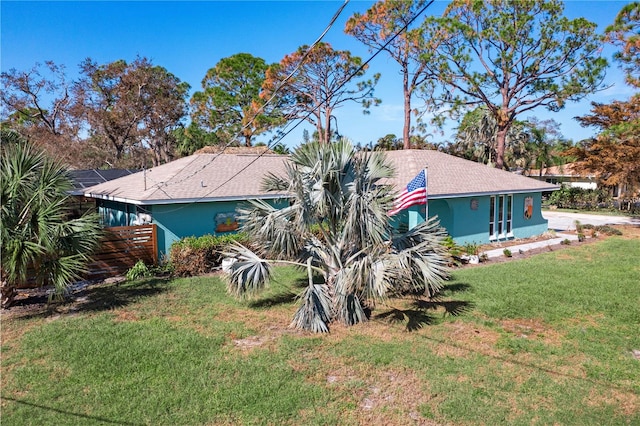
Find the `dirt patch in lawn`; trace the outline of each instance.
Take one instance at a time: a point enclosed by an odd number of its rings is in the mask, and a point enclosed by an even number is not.
[[[413,371],[396,369],[386,369],[382,371],[375,371],[367,380],[367,385],[361,388],[356,392],[359,402],[359,411],[358,420],[370,424],[387,424],[395,418],[395,424],[408,424],[412,422],[425,422],[419,411],[420,405],[429,404],[432,397],[425,389],[425,381],[420,379]]]
[[[585,404],[589,406],[615,406],[617,411],[621,411],[626,416],[630,416],[640,411],[640,395],[629,392],[625,392],[615,389],[611,389],[593,388],[590,392],[589,396],[585,399]]]
[[[622,238],[629,239],[640,239],[640,226],[628,225],[618,225],[614,227],[622,231]]]
[[[344,411],[340,420],[346,424],[380,424],[391,425],[410,424],[433,425],[439,424],[422,417],[420,410],[421,406],[432,404],[437,395],[432,395],[429,391],[428,381],[418,376],[415,371],[402,367],[378,369],[352,360],[331,356],[326,353],[319,354],[315,352],[312,354],[302,353],[300,359],[292,360],[293,368],[300,372],[310,374],[308,380],[313,383],[324,383],[327,388],[338,395],[342,395],[355,405],[355,410]],[[316,358],[318,369],[308,369],[309,361],[308,357]]]
[[[507,319],[500,321],[500,324],[503,329],[517,337],[533,339],[543,342],[547,345],[558,346],[562,344],[564,336],[559,332],[548,326],[540,319]]]
[[[480,354],[493,357],[499,357],[500,354],[496,351],[495,346],[500,337],[499,333],[484,327],[459,321],[443,324],[444,331],[442,341],[434,350],[437,356],[444,356],[467,357],[474,354]]]

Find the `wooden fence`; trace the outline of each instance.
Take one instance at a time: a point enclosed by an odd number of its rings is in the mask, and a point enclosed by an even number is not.
[[[140,260],[144,261],[148,265],[156,264],[158,257],[156,224],[147,225],[127,226],[106,228],[100,247],[93,256],[93,262],[88,265],[87,279],[97,279],[111,277],[123,274]]]

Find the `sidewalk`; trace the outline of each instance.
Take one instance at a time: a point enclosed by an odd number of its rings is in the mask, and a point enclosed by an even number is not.
[[[505,248],[510,250],[513,253],[526,252],[532,250],[560,244],[566,239],[567,239],[573,242],[579,240],[576,234],[566,234],[558,233],[556,237],[551,239],[516,245],[494,249],[482,252],[484,254],[489,258],[503,257]]]

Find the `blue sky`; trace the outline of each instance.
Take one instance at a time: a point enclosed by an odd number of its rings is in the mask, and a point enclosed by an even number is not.
[[[192,2],[154,1],[75,1],[24,2],[1,0],[0,5],[1,19],[0,36],[1,46],[0,67],[3,71],[12,68],[23,70],[31,68],[35,63],[50,60],[66,66],[69,79],[77,78],[79,63],[88,56],[101,64],[120,59],[131,61],[138,55],[147,57],[191,85],[193,91],[198,90],[206,71],[223,58],[241,52],[246,52],[272,63],[305,44],[311,44],[324,30],[343,1],[196,1]],[[382,99],[382,105],[372,109],[370,115],[363,115],[357,106],[344,107],[337,111],[339,132],[357,143],[368,144],[389,133],[402,134],[402,102],[401,81],[397,66],[383,52],[371,62],[370,74],[379,71],[382,75],[375,94]],[[581,128],[573,118],[588,113],[591,101],[606,102],[616,99],[626,99],[631,93],[616,65],[612,63],[605,81],[611,88],[591,96],[578,104],[569,104],[562,112],[550,113],[542,109],[535,110],[524,117],[535,116],[540,119],[552,118],[559,122],[564,136],[576,141],[591,136],[593,130]],[[365,12],[374,2],[352,0],[324,39],[337,49],[350,51],[366,60],[371,55],[366,46],[344,33],[344,23],[354,12]],[[626,2],[614,1],[567,1],[564,15],[573,18],[582,16],[598,24],[600,30],[609,25]],[[299,126],[283,141],[293,147],[301,141],[304,126]],[[438,0],[426,13],[440,14],[448,2]],[[434,141],[446,140],[452,134],[449,129],[444,136],[435,136]],[[610,59],[614,49],[608,48],[603,53]],[[257,140],[267,141],[266,136]]]

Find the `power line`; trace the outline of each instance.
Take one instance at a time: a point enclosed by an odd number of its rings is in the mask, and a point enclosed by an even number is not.
[[[278,93],[303,65],[304,61],[316,46],[321,42],[324,37],[332,27],[350,0],[345,0],[333,16],[329,23],[320,35],[310,46],[305,52],[300,62],[279,84],[274,90],[271,96],[257,111],[251,120],[240,129],[208,162],[201,166],[190,174],[177,181],[169,183],[157,182],[154,186],[158,187],[163,186],[175,185],[191,178],[206,168],[228,148],[234,143],[235,139],[242,135],[242,132],[255,122],[258,114],[264,111],[265,107],[269,105],[276,98]]]
[[[409,26],[423,13],[433,4],[435,0],[431,0],[422,8],[399,30],[383,45],[376,50],[367,61],[366,61],[341,84],[335,90],[339,90],[350,81],[353,77],[357,75],[379,54],[401,34],[406,31]],[[264,152],[256,155],[256,158],[251,161],[232,176],[198,199],[187,204],[162,213],[167,213],[177,211],[186,207],[190,204],[199,202],[207,198],[213,193],[227,184],[257,161],[261,157],[266,154],[271,147],[271,142]],[[329,96],[322,100],[310,111],[295,124],[290,130],[283,134],[275,141],[274,146],[301,124],[323,104]],[[302,59],[296,70],[303,63]],[[220,152],[216,158],[223,152]],[[334,19],[331,24],[335,21]]]

